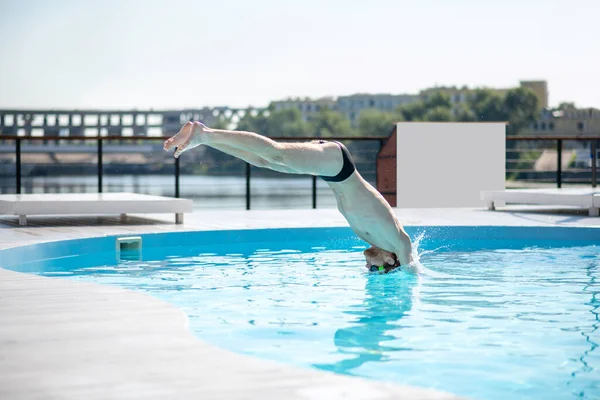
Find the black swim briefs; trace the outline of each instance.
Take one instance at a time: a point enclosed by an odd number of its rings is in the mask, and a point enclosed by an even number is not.
[[[350,153],[346,147],[340,142],[335,141],[332,143],[336,143],[342,152],[343,160],[343,165],[341,171],[337,175],[333,176],[320,176],[324,181],[335,182],[341,182],[345,180],[352,175],[352,174],[356,169],[355,165]],[[318,143],[325,143],[325,141],[321,141]]]

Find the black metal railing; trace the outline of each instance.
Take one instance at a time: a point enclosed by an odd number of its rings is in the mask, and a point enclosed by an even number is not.
[[[167,137],[134,137],[112,136],[73,136],[69,137],[59,136],[46,136],[42,137],[32,136],[1,136],[0,141],[15,141],[15,168],[16,174],[15,179],[16,193],[21,195],[22,189],[22,141],[44,142],[79,142],[96,141],[97,165],[96,171],[97,179],[97,191],[102,194],[104,187],[103,181],[104,175],[104,163],[103,158],[105,150],[103,145],[105,141],[112,141],[121,142],[125,141],[146,142],[161,142],[169,138]],[[380,150],[388,137],[327,137],[326,140],[349,141],[373,141],[378,142]],[[251,165],[245,162],[245,181],[246,185],[245,194],[246,209],[250,211],[251,203]],[[174,194],[176,198],[180,198],[181,157],[174,160]],[[271,139],[278,141],[305,141],[324,138],[310,137],[271,137]],[[311,190],[312,208],[317,208],[317,178],[312,175],[312,186]]]
[[[507,136],[507,142],[532,142],[536,143],[545,142],[555,142],[556,154],[556,171],[554,181],[557,188],[561,188],[563,184],[563,178],[564,174],[563,167],[563,162],[564,142],[589,142],[590,160],[591,166],[590,164],[591,173],[589,182],[594,189],[597,185],[598,143],[600,140],[600,136],[593,135],[581,136],[521,136],[515,135],[517,136]],[[507,147],[507,152],[514,150]]]
[[[38,141],[46,143],[50,141],[63,142],[76,142],[95,141],[97,146],[97,190],[100,194],[103,190],[104,164],[103,157],[105,152],[104,141],[120,142],[128,141],[143,142],[162,142],[168,137],[139,137],[105,136],[101,137],[91,136],[69,137],[56,136],[52,137],[10,136],[1,136],[1,141],[15,141],[15,175],[16,193],[20,194],[22,190],[22,157],[23,149],[22,142]],[[589,146],[591,166],[591,176],[589,169],[585,174],[586,180],[589,175],[589,182],[594,189],[597,185],[598,144],[600,136],[581,136],[577,137],[565,136],[546,137],[542,136],[507,136],[507,153],[516,151],[514,144],[521,143],[534,143],[534,147],[522,151],[534,149],[539,152],[541,143],[555,143],[556,155],[556,176],[552,179],[558,188],[563,187],[563,155],[565,142],[584,142],[588,142]],[[247,211],[251,206],[251,190],[252,168],[247,162],[245,168],[245,201]],[[380,150],[388,137],[332,137],[327,140],[350,141],[374,141],[378,142]],[[174,191],[175,197],[180,197],[180,188],[181,166],[180,157],[174,160]],[[312,208],[317,208],[317,178],[312,175],[312,185],[311,190]],[[272,139],[279,141],[301,141],[317,139],[313,137],[305,138],[273,137]],[[507,168],[507,175],[512,171],[523,172],[523,169],[513,169]],[[516,161],[507,159],[507,164]],[[548,178],[544,177],[543,181],[548,182]],[[508,146],[509,142],[513,142],[513,146]]]

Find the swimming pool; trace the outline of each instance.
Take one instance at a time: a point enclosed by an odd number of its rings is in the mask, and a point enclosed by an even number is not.
[[[420,237],[419,248],[426,273],[420,276],[399,273],[382,276],[367,274],[361,254],[365,244],[354,238],[349,229],[292,229],[179,233],[144,235],[141,258],[134,252],[119,260],[115,258],[115,237],[50,243],[6,250],[0,253],[4,267],[25,272],[87,280],[141,290],[177,305],[189,315],[191,329],[204,340],[231,350],[303,366],[438,389],[478,399],[600,397],[599,312],[600,230],[592,228],[416,227],[407,229],[413,237]]]

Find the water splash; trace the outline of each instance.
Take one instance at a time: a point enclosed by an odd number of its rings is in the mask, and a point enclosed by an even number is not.
[[[421,250],[420,247],[421,242],[426,238],[426,231],[421,231],[423,232],[418,233],[412,243],[412,250],[411,254],[413,259],[413,263],[411,265],[412,271],[420,275],[425,275],[438,278],[449,277],[449,275],[434,271],[428,268],[422,264],[421,259],[424,255],[430,254],[434,254],[440,250],[449,247],[447,246],[441,246],[437,248],[429,250]]]

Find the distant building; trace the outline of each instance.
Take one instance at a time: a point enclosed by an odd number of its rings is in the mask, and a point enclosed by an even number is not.
[[[574,108],[562,110],[554,110],[544,109],[539,119],[530,125],[529,129],[522,133],[533,135],[555,135],[568,136],[597,135],[600,131],[600,110],[593,108],[584,108],[582,109]]]
[[[544,109],[548,108],[549,103],[548,98],[549,97],[548,92],[548,86],[547,81],[521,81],[520,84],[521,87],[527,88],[533,91],[538,99],[538,103],[541,108]]]
[[[597,135],[600,131],[600,110],[595,108],[572,108],[563,110],[554,110],[544,109],[539,119],[530,125],[530,127],[522,132],[523,135],[545,136],[549,137],[556,136],[569,136],[574,137],[590,135]],[[563,153],[563,161],[565,159],[575,167],[580,167],[589,168],[591,165],[591,156],[589,143],[578,141],[563,141],[563,150],[568,150],[572,152],[571,156],[567,153]],[[598,164],[600,168],[600,149],[597,150]],[[553,164],[555,168],[556,163]]]
[[[374,109],[382,111],[393,112],[400,106],[422,101],[426,101],[432,96],[440,92],[448,95],[453,106],[468,102],[476,89],[466,87],[443,86],[424,89],[417,94],[375,94],[361,93],[339,97],[335,99],[331,96],[317,99],[305,98],[292,98],[271,103],[276,110],[295,108],[299,110],[304,121],[308,121],[324,107],[338,111],[349,119],[353,127],[357,127],[360,114],[364,109]],[[548,87],[546,81],[520,81],[520,87],[531,89],[538,99],[540,105],[543,109],[548,106]],[[505,94],[511,88],[488,88],[496,93]]]
[[[452,104],[456,105],[468,102],[471,96],[476,89],[469,88],[465,86],[460,88],[455,86],[443,86],[424,89],[418,94],[421,100],[426,101],[435,94],[442,93],[448,95]],[[520,81],[520,87],[531,89],[538,99],[538,103],[541,108],[548,108],[548,90],[547,81]],[[486,88],[502,95],[509,91],[511,88]]]
[[[140,136],[158,136],[176,133],[186,121],[200,121],[210,126],[218,122],[229,124],[235,123],[248,112],[260,111],[262,109],[246,109],[223,107],[205,107],[200,109],[166,110],[73,110],[31,109],[0,109],[0,137],[5,136]]]
[[[419,100],[419,95],[403,94],[396,95],[392,94],[355,94],[347,96],[338,96],[336,109],[350,120],[352,126],[357,127],[360,112],[366,109],[376,109],[376,110],[392,112],[400,106],[413,103]]]
[[[324,97],[319,99],[301,98],[293,98],[272,102],[271,104],[276,111],[288,109],[297,109],[301,112],[302,118],[305,121],[310,120],[312,116],[318,113],[324,108],[334,109],[336,104],[334,98],[330,97]]]
[[[393,112],[398,106],[414,102],[419,99],[418,95],[409,95],[403,94],[399,95],[387,94],[352,94],[354,95],[341,96],[336,99],[332,97],[326,97],[317,99],[303,98],[289,99],[273,102],[272,105],[275,110],[280,110],[294,108],[300,111],[304,121],[308,121],[325,107],[339,112],[346,116],[355,128],[358,124],[358,118],[362,110],[367,109],[374,109]]]

